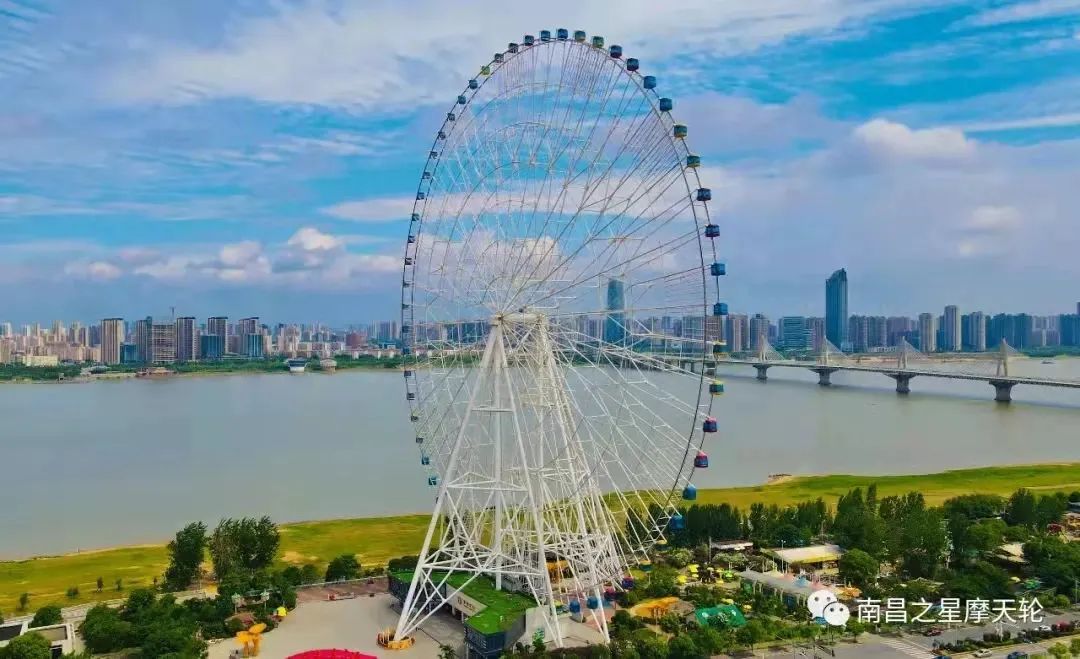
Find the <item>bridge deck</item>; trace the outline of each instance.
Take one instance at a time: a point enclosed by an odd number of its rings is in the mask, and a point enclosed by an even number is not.
[[[904,369],[886,366],[865,366],[838,364],[821,364],[814,362],[723,359],[716,361],[717,365],[744,365],[814,369],[835,369],[835,371],[850,371],[879,373],[889,375],[906,375],[989,382],[1006,382],[1016,384],[1072,388],[1080,388],[1080,381],[1008,375],[1008,376],[974,374],[959,372],[940,371],[921,369]]]

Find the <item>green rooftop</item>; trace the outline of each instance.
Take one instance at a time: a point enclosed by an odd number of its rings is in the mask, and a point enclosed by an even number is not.
[[[472,575],[461,573],[454,573],[447,580],[447,588],[460,589],[467,596],[484,605],[483,610],[467,619],[466,624],[486,635],[506,630],[527,610],[537,605],[532,599],[519,593],[513,593],[496,589],[493,580],[485,576],[478,576],[462,588]],[[413,575],[412,571],[400,571],[392,574],[402,581],[409,582]],[[443,575],[433,573],[433,580],[440,581]]]

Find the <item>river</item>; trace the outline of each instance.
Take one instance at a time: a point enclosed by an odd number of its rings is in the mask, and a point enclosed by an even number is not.
[[[427,511],[434,496],[417,461],[400,372],[351,371],[328,375],[256,375],[136,380],[60,385],[0,385],[0,557],[6,558],[163,540],[188,521],[202,520],[212,527],[223,516],[270,514],[277,522]],[[813,474],[824,473],[901,474],[985,465],[1080,460],[1080,390],[1016,386],[1011,405],[994,404],[992,387],[985,383],[915,378],[910,396],[897,396],[892,379],[874,373],[835,373],[832,388],[818,387],[815,374],[800,369],[772,368],[766,383],[755,380],[750,366],[726,366],[722,374],[729,385],[717,408],[721,431],[710,443],[711,466],[694,477],[699,488],[759,484],[771,473]],[[1080,380],[1080,359],[1059,359],[1051,366],[1029,359],[1012,367],[1014,373]]]

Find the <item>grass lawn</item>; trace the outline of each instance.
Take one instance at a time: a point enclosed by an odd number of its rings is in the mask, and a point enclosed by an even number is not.
[[[534,601],[530,598],[518,593],[496,590],[494,581],[483,575],[472,580],[463,590],[464,594],[486,606],[483,610],[469,617],[466,623],[484,634],[491,634],[507,628],[523,613],[535,605]],[[451,575],[447,582],[449,586],[459,590],[469,579],[469,574],[457,573]],[[394,576],[406,582],[411,580],[414,573],[410,572],[393,572]],[[446,573],[436,573],[432,576],[437,580]]]
[[[1056,464],[979,468],[910,476],[866,476],[844,475],[798,477],[779,483],[750,487],[698,490],[698,503],[730,503],[745,510],[754,502],[783,505],[822,497],[830,504],[849,489],[877,483],[880,497],[920,490],[931,504],[938,504],[951,497],[967,493],[1009,494],[1023,486],[1043,493],[1080,491],[1080,463]],[[167,564],[165,545],[129,547],[20,561],[0,561],[0,612],[9,617],[15,615],[19,594],[30,592],[30,612],[50,602],[63,606],[125,596],[127,589],[150,584],[154,576],[162,574]],[[355,553],[363,566],[370,567],[383,564],[390,558],[415,553],[422,542],[429,516],[425,515],[319,521],[283,525],[279,563],[299,565],[310,562],[322,567],[339,554]],[[75,584],[81,592],[75,599],[66,598],[65,591]],[[104,591],[96,592],[96,580],[100,575],[105,581]],[[122,578],[125,592],[115,591],[115,579]]]

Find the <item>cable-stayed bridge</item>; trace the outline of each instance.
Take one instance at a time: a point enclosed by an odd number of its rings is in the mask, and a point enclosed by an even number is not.
[[[891,350],[867,355],[847,355],[826,340],[820,351],[797,358],[786,358],[765,341],[754,353],[746,354],[724,355],[715,360],[716,364],[744,364],[756,368],[758,380],[766,381],[768,369],[775,367],[802,368],[818,373],[820,386],[830,386],[832,374],[841,371],[854,371],[880,373],[895,380],[897,393],[909,394],[911,381],[917,377],[928,377],[987,382],[995,388],[995,401],[1010,402],[1013,385],[1029,385],[1080,389],[1080,380],[1025,376],[1010,373],[1010,361],[1019,354],[1004,341],[993,351],[949,359],[931,358],[916,349],[903,339],[900,344]]]

